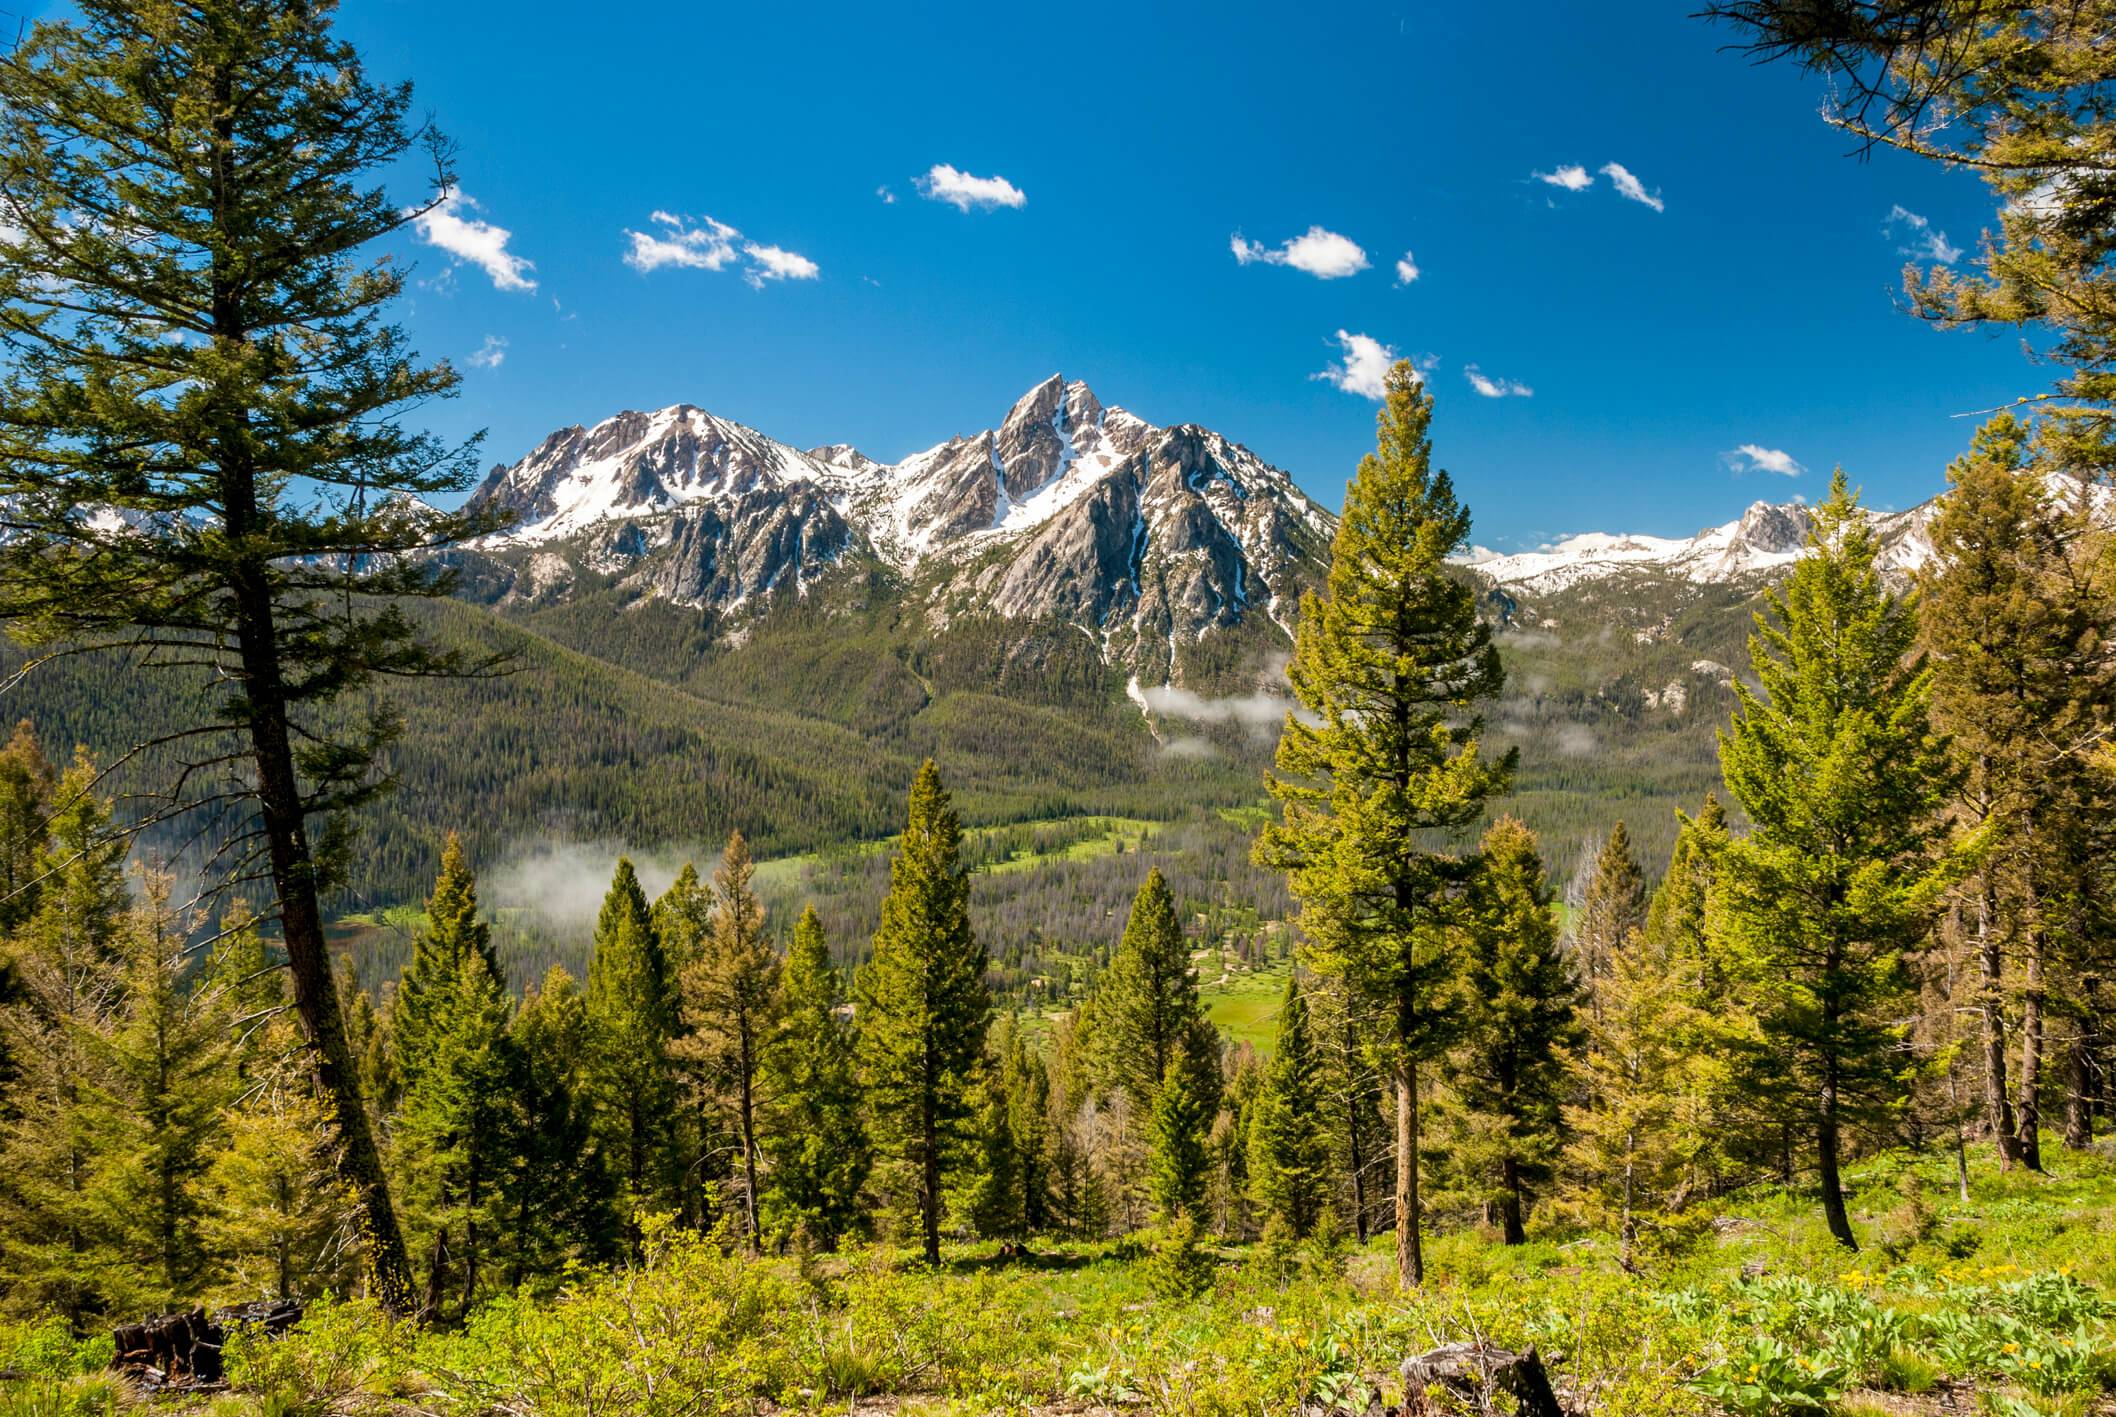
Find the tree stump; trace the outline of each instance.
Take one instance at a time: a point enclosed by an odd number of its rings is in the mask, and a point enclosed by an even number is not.
[[[1466,1408],[1482,1417],[1566,1417],[1535,1348],[1520,1353],[1480,1343],[1455,1343],[1405,1360],[1402,1371],[1405,1389],[1404,1417],[1435,1417],[1444,1412]],[[1453,1407],[1439,1406],[1428,1393],[1436,1388],[1453,1400]]]
[[[216,1311],[210,1316],[202,1309],[174,1313],[114,1328],[112,1367],[129,1373],[151,1388],[188,1387],[216,1384],[224,1380],[223,1347],[228,1329],[242,1325],[255,1325],[274,1338],[296,1325],[303,1316],[303,1307],[298,1301],[263,1301]]]

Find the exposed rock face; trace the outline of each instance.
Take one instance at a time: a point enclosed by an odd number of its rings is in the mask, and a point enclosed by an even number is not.
[[[996,428],[948,441],[889,466],[840,443],[802,452],[686,404],[554,433],[517,465],[493,470],[474,500],[512,513],[513,527],[476,548],[515,599],[552,599],[574,591],[576,564],[658,599],[721,614],[766,604],[783,589],[803,594],[841,564],[877,565],[895,574],[937,616],[993,611],[1010,619],[1066,621],[1090,633],[1110,660],[1156,680],[1180,676],[1180,651],[1261,611],[1266,638],[1284,639],[1299,589],[1320,576],[1334,520],[1279,471],[1217,434],[1193,425],[1163,429],[1099,401],[1086,384],[1054,376],[1023,394]]]

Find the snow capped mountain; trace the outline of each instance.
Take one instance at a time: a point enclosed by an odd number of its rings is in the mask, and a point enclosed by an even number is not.
[[[1534,551],[1502,555],[1479,552],[1465,559],[1476,571],[1499,586],[1532,594],[1547,593],[1626,573],[1653,573],[1702,584],[1763,579],[1799,558],[1812,520],[1812,509],[1801,503],[1774,504],[1757,501],[1735,521],[1705,529],[1688,539],[1626,534],[1588,533],[1568,537]],[[1868,514],[1881,542],[1880,565],[1884,571],[1909,574],[1934,554],[1928,531],[1935,504],[1928,502],[1904,512]]]
[[[787,586],[802,592],[844,562],[875,565],[903,579],[937,622],[976,612],[1072,623],[1097,641],[1105,657],[1157,680],[1181,677],[1183,656],[1206,636],[1248,625],[1282,645],[1300,589],[1319,577],[1335,520],[1280,471],[1221,435],[1190,424],[1163,429],[1098,399],[1085,383],[1054,375],[1020,397],[996,426],[885,465],[842,443],[802,451],[687,404],[555,432],[518,464],[494,469],[473,500],[511,513],[513,525],[474,548],[497,564],[513,598],[537,600],[566,595],[582,567],[653,597],[722,614]]]

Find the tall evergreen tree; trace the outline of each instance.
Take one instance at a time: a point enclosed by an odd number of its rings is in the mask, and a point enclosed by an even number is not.
[[[615,1172],[619,1221],[635,1254],[639,1243],[638,1211],[666,1206],[675,1195],[670,1163],[676,1092],[668,1058],[676,1012],[661,946],[631,860],[620,857],[598,918],[585,998],[586,1048],[585,1086],[592,1107],[595,1142]]]
[[[2040,1167],[2041,1082],[2049,1004],[2063,964],[2092,957],[2106,938],[2107,892],[2103,884],[2107,785],[2092,756],[2116,716],[2116,673],[2104,645],[2116,608],[2085,522],[2053,495],[2053,483],[2032,460],[2028,426],[2004,414],[1980,429],[1970,453],[1950,467],[1950,487],[1932,527],[1937,557],[1922,579],[1924,643],[1933,667],[1933,718],[1951,737],[1962,782],[1956,805],[1964,828],[1987,838],[1976,873],[1965,885],[1966,909],[1981,979],[1975,1004],[1981,1017],[1987,1112],[2003,1168],[2017,1162]],[[2008,993],[2017,995],[2021,1057],[2017,1097],[2008,1092]]]
[[[933,761],[925,761],[911,788],[906,828],[891,864],[891,882],[870,959],[857,978],[863,1071],[882,1146],[914,1170],[925,1259],[937,1265],[944,1178],[971,1117],[968,1095],[983,1053],[991,1006],[984,977],[988,960],[969,923],[969,874],[962,864],[960,824]]]
[[[869,1169],[870,1150],[862,1115],[855,1040],[847,1020],[842,980],[832,961],[821,921],[811,905],[795,924],[780,982],[779,1033],[765,1060],[767,1125],[762,1130],[761,1145],[770,1163],[765,1179],[764,1222],[767,1231],[783,1236],[805,1233],[823,1248],[832,1247],[859,1223],[859,1197]]]
[[[252,810],[229,841],[232,877],[268,874],[298,1009],[343,1138],[339,1161],[363,1205],[376,1293],[392,1308],[408,1300],[402,1244],[337,1010],[320,903],[342,861],[335,822],[378,790],[377,758],[395,726],[386,706],[348,711],[378,680],[471,667],[423,644],[397,602],[449,590],[426,550],[487,528],[490,518],[432,510],[476,475],[474,452],[401,427],[401,412],[453,392],[458,378],[447,365],[421,366],[386,315],[405,278],[378,246],[454,195],[449,148],[427,125],[412,126],[409,88],[375,84],[331,26],[331,0],[209,0],[177,6],[82,0],[68,23],[39,23],[0,69],[0,183],[9,207],[0,285],[0,481],[8,532],[0,566],[0,619],[36,650],[127,645],[146,668],[211,666],[228,691],[169,702],[201,705],[172,745],[163,816],[223,797],[231,781]],[[428,185],[409,203],[383,186],[423,156]],[[196,770],[243,756],[245,773]]]
[[[1319,968],[1345,974],[1357,993],[1388,1012],[1387,1061],[1396,1102],[1396,1238],[1399,1281],[1408,1287],[1423,1281],[1418,1171],[1419,1067],[1445,1040],[1438,1006],[1447,973],[1442,945],[1447,914],[1469,868],[1459,857],[1434,849],[1433,834],[1461,829],[1477,819],[1485,799],[1511,779],[1512,755],[1491,761],[1480,750],[1481,723],[1472,706],[1499,691],[1504,675],[1473,590],[1447,564],[1468,537],[1470,521],[1447,475],[1430,466],[1431,397],[1407,362],[1389,372],[1376,452],[1364,458],[1347,491],[1324,595],[1304,597],[1289,678],[1312,722],[1289,715],[1269,784],[1284,813],[1258,840],[1258,861],[1285,869]]]
[[[1202,1051],[1209,1042],[1204,1032],[1205,1018],[1190,954],[1166,881],[1158,867],[1151,869],[1135,898],[1124,933],[1097,998],[1098,1035],[1110,1081],[1128,1094],[1139,1109],[1150,1109],[1166,1074],[1185,1053]]]
[[[714,880],[711,923],[697,954],[684,969],[679,982],[682,1028],[672,1053],[691,1078],[691,1085],[722,1104],[733,1115],[741,1165],[744,1236],[754,1250],[760,1237],[757,1123],[759,1081],[778,1026],[780,962],[765,933],[762,907],[751,886],[753,867],[746,843],[738,831],[730,837]]]
[[[1847,1129],[1878,1120],[1899,1092],[1896,1027],[1906,995],[1905,953],[1922,942],[1948,874],[1938,848],[1938,811],[1950,787],[1946,745],[1929,722],[1930,672],[1913,652],[1916,612],[1885,589],[1876,566],[1877,540],[1840,471],[1827,501],[1817,509],[1807,548],[1782,589],[1768,592],[1750,648],[1761,695],[1736,682],[1736,717],[1719,742],[1727,786],[1754,825],[1720,852],[1717,929],[1755,990],[1765,1040],[1782,1050],[1790,1084],[1808,1102],[1827,1225],[1839,1243],[1855,1249],[1840,1173]]]
[[[1625,824],[1618,819],[1599,850],[1575,933],[1583,982],[1589,984],[1608,972],[1617,953],[1626,947],[1632,936],[1645,928],[1648,903],[1644,877],[1632,852]]]
[[[427,902],[423,924],[414,932],[412,954],[391,997],[389,1032],[394,1045],[400,1083],[411,1086],[436,1044],[429,1036],[433,1014],[452,1007],[464,960],[474,953],[483,958],[492,979],[504,980],[492,943],[489,924],[480,918],[475,881],[458,834],[452,831],[445,837],[435,884]]]
[[[1458,1156],[1482,1181],[1498,1211],[1504,1242],[1522,1244],[1529,1187],[1549,1177],[1560,1141],[1560,1107],[1569,1079],[1570,1054],[1579,1041],[1579,984],[1559,947],[1556,921],[1536,837],[1519,819],[1509,816],[1494,822],[1480,842],[1481,867],[1471,884],[1462,918],[1462,1040],[1449,1056],[1446,1071],[1455,1093],[1468,1115],[1458,1129]]]
[[[1272,1057],[1266,1065],[1248,1123],[1248,1178],[1266,1217],[1295,1239],[1305,1239],[1313,1232],[1328,1202],[1330,1183],[1330,1149],[1324,1119],[1322,1060],[1311,1033],[1308,1007],[1295,971],[1290,972],[1281,1007]]]

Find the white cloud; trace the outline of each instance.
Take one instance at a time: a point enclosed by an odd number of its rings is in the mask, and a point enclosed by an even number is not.
[[[1806,469],[1787,452],[1749,443],[1722,455],[1722,459],[1736,473],[1759,471],[1790,477],[1801,475]]]
[[[742,276],[749,285],[761,289],[768,280],[816,280],[820,271],[814,260],[776,245],[741,241],[741,231],[712,217],[693,218],[659,210],[651,213],[651,223],[660,230],[624,232],[630,242],[624,263],[645,274],[667,266],[720,272],[741,257],[746,261]]]
[[[439,203],[416,217],[414,224],[420,239],[484,270],[498,289],[505,291],[534,291],[538,283],[527,275],[534,263],[507,250],[511,231],[465,213],[477,211],[477,203],[458,189],[452,187],[442,194]]]
[[[1474,363],[1466,367],[1465,373],[1475,392],[1487,398],[1530,397],[1534,394],[1532,388],[1519,381],[1501,378],[1495,379],[1482,373]]]
[[[466,357],[465,362],[472,367],[483,369],[496,369],[504,362],[509,344],[507,338],[488,334],[478,350]]]
[[[884,184],[876,188],[876,196],[885,204],[895,204],[897,200],[896,196],[888,185]]]
[[[1551,172],[1535,172],[1531,174],[1535,180],[1575,192],[1584,190],[1593,184],[1593,178],[1582,165],[1560,165]]]
[[[960,211],[967,212],[973,209],[992,210],[1003,207],[1017,209],[1025,206],[1026,194],[1002,176],[976,177],[947,164],[936,164],[925,174],[914,181],[921,194],[929,199],[955,205]]]
[[[631,246],[624,258],[625,263],[644,274],[668,266],[719,271],[736,257],[735,240],[741,234],[734,228],[707,216],[700,223],[659,209],[651,214],[651,221],[663,229],[660,233],[625,230]]]
[[[1905,241],[1898,253],[1951,265],[1963,254],[1963,249],[1950,243],[1943,232],[1934,227],[1928,219],[1896,203],[1884,225],[1884,234]]]
[[[1601,174],[1608,176],[1618,193],[1627,199],[1643,204],[1658,212],[1665,211],[1665,204],[1658,191],[1649,193],[1639,179],[1621,164],[1611,161],[1599,168]]]
[[[743,246],[743,253],[751,263],[743,277],[752,287],[761,288],[766,281],[787,279],[812,280],[819,276],[819,268],[815,262],[803,256],[774,245],[751,244]]]
[[[1399,356],[1395,349],[1365,334],[1356,334],[1340,329],[1335,336],[1343,354],[1338,362],[1311,376],[1329,383],[1340,390],[1378,401],[1384,397],[1386,375]]]
[[[1395,265],[1398,286],[1406,286],[1416,281],[1421,275],[1420,268],[1416,265],[1413,254],[1407,250],[1397,261]]]
[[[1260,243],[1247,241],[1238,233],[1231,238],[1231,250],[1240,264],[1262,263],[1289,266],[1324,280],[1346,277],[1368,268],[1369,262],[1364,250],[1348,238],[1315,225],[1302,235],[1289,240],[1275,250]]]

